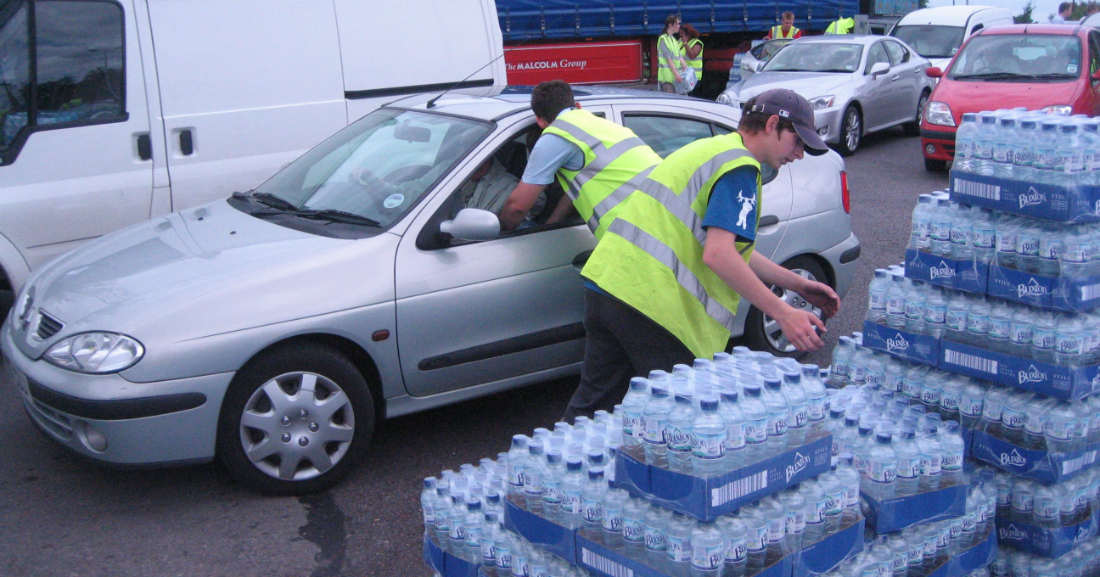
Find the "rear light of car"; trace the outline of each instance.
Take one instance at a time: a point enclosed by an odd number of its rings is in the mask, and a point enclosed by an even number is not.
[[[842,200],[844,211],[850,215],[850,196],[847,175],[845,171],[841,171],[840,174],[841,182]]]

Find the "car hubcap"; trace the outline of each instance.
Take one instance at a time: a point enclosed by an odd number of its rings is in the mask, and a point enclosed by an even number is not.
[[[858,146],[860,138],[860,120],[858,114],[855,110],[851,110],[847,113],[846,122],[847,129],[845,132],[846,145],[849,150],[855,150]]]
[[[305,372],[294,372],[278,376],[265,383],[255,391],[246,404],[241,417],[240,436],[242,447],[251,462],[260,470],[271,477],[288,481],[301,481],[322,475],[338,463],[346,454],[354,435],[355,425],[353,406],[346,393],[334,382],[321,375]]]
[[[763,315],[763,324],[765,336],[769,344],[775,349],[785,353],[792,353],[798,349],[786,338],[779,323],[767,315]],[[789,305],[796,309],[810,311],[820,319],[822,312],[820,308],[813,305],[796,292],[776,287],[772,287],[773,292]],[[802,277],[812,281],[819,280],[811,273],[803,269],[795,269],[791,271]]]

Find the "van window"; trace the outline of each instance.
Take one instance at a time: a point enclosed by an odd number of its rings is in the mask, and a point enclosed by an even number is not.
[[[967,28],[956,26],[922,25],[907,25],[905,26],[898,26],[892,31],[891,35],[900,39],[922,56],[926,58],[950,58],[957,52],[963,41]]]
[[[33,3],[11,2],[0,9],[0,83],[4,87],[0,97],[0,117],[2,124],[0,135],[0,152],[7,153],[21,136],[32,130],[121,121],[125,120],[123,13],[119,4],[108,1],[40,0]],[[4,154],[5,160],[10,161],[10,154]]]

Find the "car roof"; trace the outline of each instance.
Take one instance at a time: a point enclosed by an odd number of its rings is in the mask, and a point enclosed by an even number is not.
[[[1056,35],[1080,35],[1091,28],[1064,24],[1039,24],[1032,23],[1028,24],[1018,24],[998,26],[983,29],[974,35],[1007,34],[1033,34]]]
[[[506,86],[489,88],[483,95],[460,93],[426,93],[400,99],[383,105],[390,107],[435,111],[482,120],[494,120],[518,113],[530,111],[532,86]],[[609,104],[627,101],[646,101],[670,103],[692,102],[692,106],[718,106],[720,110],[727,107],[705,100],[655,91],[626,88],[582,86],[572,86],[575,100],[582,104]],[[436,97],[430,109],[426,105]]]
[[[868,45],[880,40],[890,38],[896,41],[896,38],[880,35],[856,35],[846,34],[844,35],[825,35],[805,37],[805,36],[794,41],[790,44],[821,43],[854,44]]]
[[[906,15],[898,22],[898,26],[907,25],[954,25],[958,26],[965,25],[969,17],[976,13],[991,10],[998,10],[998,7],[990,6],[960,5],[956,6],[944,6],[920,9]],[[1007,13],[1007,9],[999,8]]]

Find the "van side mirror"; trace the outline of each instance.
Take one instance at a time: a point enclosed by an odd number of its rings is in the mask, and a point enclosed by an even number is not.
[[[440,223],[440,232],[448,234],[457,239],[475,241],[483,241],[497,238],[500,233],[500,223],[497,215],[489,211],[464,207],[453,220],[448,220]]]
[[[883,62],[878,62],[873,64],[870,71],[870,74],[873,78],[886,73],[890,71],[890,64]]]
[[[943,71],[938,67],[930,67],[924,70],[927,77],[934,78],[939,78],[943,76]]]

